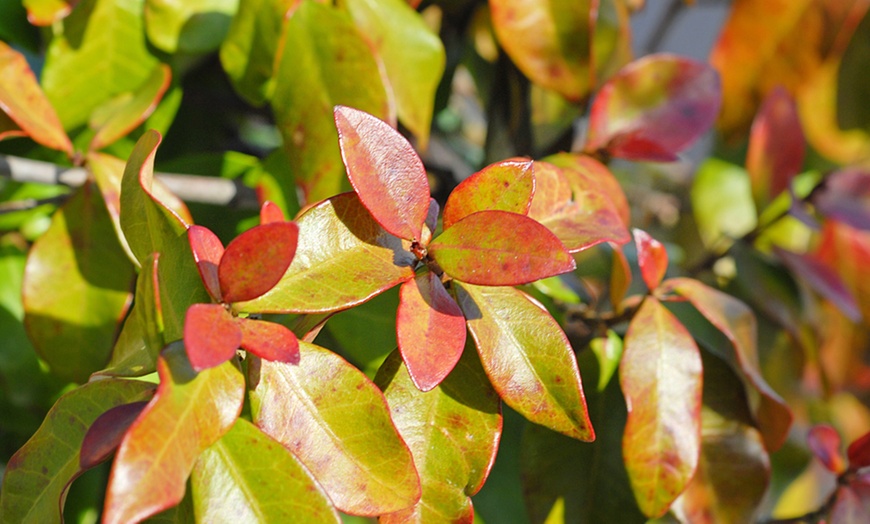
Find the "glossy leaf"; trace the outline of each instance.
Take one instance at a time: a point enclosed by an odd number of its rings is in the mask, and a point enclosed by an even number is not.
[[[625,347],[620,367],[620,383],[626,399],[628,415],[623,442],[623,452],[628,473],[639,507],[649,518],[663,515],[688,484],[697,469],[701,442],[701,420],[702,366],[698,347],[684,326],[655,297],[647,297],[631,321],[625,337]]]
[[[295,364],[299,361],[298,341],[295,334],[283,325],[271,322],[241,318],[237,318],[236,323],[240,330],[242,336],[240,344],[242,348],[264,359]]]
[[[429,186],[422,162],[410,144],[394,129],[384,122],[366,113],[349,107],[336,106],[334,115],[342,157],[350,181],[361,201],[383,228],[397,237],[409,240],[420,240],[422,227],[429,210]]]
[[[533,171],[533,163],[529,160],[513,159],[492,164],[462,181],[451,193],[445,205],[442,221],[445,230],[461,219],[478,211],[499,210],[525,215],[529,214],[532,198],[536,193],[536,175]]]
[[[97,150],[106,147],[129,133],[147,119],[154,112],[170,85],[171,77],[171,68],[165,64],[158,64],[147,79],[133,91],[120,95],[104,106],[97,108],[90,118],[90,126],[97,131],[90,145],[90,149]]]
[[[678,154],[702,136],[714,122],[720,108],[721,90],[717,72],[705,64],[674,55],[656,53],[630,63],[601,87],[591,107],[586,151],[604,150],[609,155],[630,160],[659,161],[674,161]]]
[[[197,373],[193,371],[180,344],[172,344],[166,349],[158,360],[159,386],[154,397],[124,437],[115,457],[106,494],[103,522],[110,523],[137,521],[178,504],[184,496],[186,481],[198,456],[231,428],[242,407],[245,386],[243,377],[231,363],[226,362],[219,366]]]
[[[182,2],[167,0],[146,0],[144,12],[146,32],[151,43],[161,50],[171,54],[176,52],[195,53],[203,53],[215,50],[219,47],[227,32],[232,18],[239,4],[239,0],[198,0]]]
[[[502,400],[529,420],[574,438],[591,442],[595,437],[587,411],[579,372],[573,351],[565,334],[544,308],[522,292],[510,287],[485,287],[455,283],[458,302],[463,311],[486,373]]]
[[[61,518],[62,501],[69,483],[80,472],[79,461],[79,449],[90,424],[106,411],[116,406],[149,398],[153,391],[153,385],[140,381],[109,379],[89,383],[72,390],[59,398],[46,417],[39,429],[22,448],[12,456],[6,466],[0,498],[0,513],[7,522],[59,522]]]
[[[291,170],[307,204],[312,204],[346,190],[347,185],[342,167],[333,113],[334,106],[343,105],[356,108],[382,119],[392,121],[392,110],[382,81],[379,67],[368,44],[360,34],[347,13],[331,6],[304,0],[285,23],[283,45],[276,60],[275,83],[272,108],[282,135]]]
[[[266,433],[286,446],[308,469],[327,493],[337,508],[344,512],[359,515],[377,515],[397,511],[412,505],[420,498],[420,485],[411,454],[390,420],[387,404],[380,391],[358,370],[330,351],[307,343],[300,343],[300,359],[298,365],[261,361],[260,366],[251,368],[252,383],[256,385],[252,394],[252,411],[254,422]]]
[[[711,157],[701,164],[692,186],[690,195],[694,214],[700,236],[706,246],[712,247],[723,241],[741,237],[753,229],[757,224],[757,212],[752,196],[751,186],[746,172],[740,167]]]
[[[92,468],[108,458],[118,447],[124,435],[148,403],[146,400],[132,403],[119,405],[108,410],[98,417],[88,428],[81,445],[79,462],[82,469]]]
[[[144,0],[93,0],[88,3],[88,9],[75,9],[63,20],[63,30],[55,34],[49,45],[41,78],[43,88],[65,129],[72,129],[86,123],[95,109],[119,95],[136,91],[150,76],[159,62],[149,51],[144,38],[143,16]],[[98,58],[101,67],[93,67],[93,61]]]
[[[125,165],[123,160],[107,154],[96,152],[90,152],[87,156],[87,165],[102,195],[106,207],[112,220],[116,235],[129,259],[135,264],[140,263],[133,253],[124,235],[120,222],[120,191]]]
[[[218,269],[218,274],[223,300],[229,303],[247,301],[262,295],[275,286],[290,265],[296,252],[299,230],[297,224],[290,222],[281,222],[257,226],[243,233],[230,242],[222,255]]]
[[[375,380],[382,388],[390,407],[393,420],[400,434],[411,450],[422,486],[422,498],[414,505],[398,512],[380,516],[380,520],[383,524],[414,522],[472,522],[474,513],[470,497],[479,491],[486,480],[495,459],[501,435],[502,423],[498,397],[492,388],[474,352],[470,350],[465,353],[453,372],[433,390],[424,393],[417,388],[398,355],[394,352],[379,370]]]
[[[521,71],[535,83],[557,92],[570,101],[578,101],[587,95],[594,78],[591,73],[592,39],[590,28],[594,27],[593,2],[586,0],[579,2],[558,1],[551,3],[529,0],[489,0],[494,32],[501,46]]]
[[[579,198],[579,194],[585,197],[587,192],[600,193],[614,206],[623,223],[627,228],[631,218],[631,210],[625,194],[618,180],[606,165],[591,156],[583,154],[560,153],[546,157],[544,160],[549,163],[561,168],[572,189],[578,196],[577,200],[585,201],[585,198]],[[625,243],[630,239],[627,231]]]
[[[638,261],[642,277],[648,288],[651,291],[655,290],[659,285],[664,277],[668,266],[668,256],[664,246],[657,240],[644,231],[639,229],[634,229],[633,234],[637,251]]]
[[[753,123],[750,138],[746,161],[746,167],[749,174],[755,203],[761,209],[780,193],[788,188],[791,179],[802,170],[806,146],[795,102],[784,88],[779,87],[768,94]]]
[[[395,101],[398,118],[418,138],[421,149],[426,149],[431,125],[436,90],[443,74],[446,58],[443,44],[440,39],[425,22],[423,17],[402,0],[350,0],[343,4],[351,15],[356,25],[373,46],[375,54],[383,64],[385,75]]]
[[[854,296],[837,274],[827,265],[811,257],[792,252],[774,247],[774,251],[790,271],[795,275],[803,278],[809,285],[814,290],[837,306],[852,322],[860,322],[861,312]]]
[[[870,172],[860,167],[852,167],[839,170],[827,175],[817,191],[812,192],[811,202],[821,214],[828,218],[832,218],[856,228],[864,230],[870,230]]]
[[[302,464],[285,448],[246,420],[238,419],[228,433],[202,453],[196,462],[191,477],[194,509],[198,519],[203,522],[220,522],[230,517],[239,522],[287,522],[316,524],[341,521],[325,493]]]
[[[302,312],[311,313],[335,311],[358,304],[387,289],[414,276],[412,268],[416,260],[405,243],[383,230],[374,220],[354,193],[346,193],[327,200],[310,209],[298,218],[299,234],[297,252],[288,270],[274,288],[255,300],[234,305],[243,312]]]
[[[196,371],[201,371],[221,364],[232,358],[242,342],[242,331],[229,311],[221,304],[192,304],[186,313],[184,323],[184,345],[192,368]]]
[[[429,253],[449,276],[471,284],[495,286],[523,284],[572,270],[575,266],[575,262],[560,241],[543,225],[525,216],[504,211],[481,211],[465,217],[433,240],[429,247]]]
[[[34,244],[28,257],[23,290],[25,314],[24,322],[35,348],[55,374],[67,380],[85,382],[90,374],[102,368],[108,360],[121,321],[130,306],[130,287],[135,276],[134,269],[116,240],[112,222],[93,183],[81,187],[53,217],[51,226]]]
[[[537,161],[534,165],[535,179],[535,194],[527,215],[545,226],[554,233],[570,252],[577,252],[606,241],[621,243],[629,241],[629,235],[618,210],[607,192],[595,181],[573,169],[564,169],[549,163]]]
[[[466,334],[465,319],[460,308],[446,290],[438,276],[431,272],[427,271],[407,281],[400,287],[400,299],[396,323],[398,346],[413,383],[422,391],[429,391],[438,385],[451,371],[461,356],[465,346]]]
[[[812,426],[807,435],[807,442],[809,447],[813,454],[828,470],[837,475],[843,473],[847,468],[846,457],[844,457],[840,449],[842,442],[839,434],[833,427],[823,424]]]
[[[787,404],[768,384],[761,374],[756,345],[756,320],[751,310],[737,299],[694,280],[685,278],[676,278],[665,281],[662,286],[662,291],[672,290],[689,301],[704,317],[728,338],[733,347],[734,354],[722,356],[739,375],[746,385],[750,408],[763,437],[765,446],[769,452],[777,450],[784,442],[792,421],[792,414]]]
[[[60,122],[55,110],[46,98],[24,56],[4,42],[0,40],[0,112],[4,113],[27,135],[37,142],[47,147],[64,152],[70,157],[73,153],[73,147]]]
[[[870,433],[867,433],[862,436],[850,444],[847,450],[847,454],[850,467],[856,469],[865,467],[870,465]]]
[[[78,0],[23,0],[22,3],[27,9],[29,22],[37,26],[51,26],[54,22],[62,19],[68,15],[78,2]]]
[[[220,240],[212,231],[205,227],[192,224],[187,231],[188,241],[200,276],[205,287],[210,296],[217,302],[223,301],[218,273],[218,267],[224,252],[224,247]]]
[[[265,201],[261,207],[260,214],[260,224],[278,223],[286,221],[286,219],[280,207],[276,203],[269,201]]]

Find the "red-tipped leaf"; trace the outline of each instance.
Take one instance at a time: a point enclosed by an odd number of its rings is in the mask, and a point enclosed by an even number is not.
[[[218,275],[218,268],[225,249],[219,238],[210,230],[202,226],[193,225],[188,230],[188,239],[198,270],[206,289],[211,297],[218,302],[223,301]]]
[[[846,459],[842,454],[840,449],[841,445],[841,438],[838,432],[831,426],[824,424],[820,424],[812,427],[808,433],[807,438],[808,445],[814,456],[831,472],[838,475],[844,472],[847,468]]]
[[[663,279],[667,269],[668,263],[668,258],[667,253],[663,245],[643,230],[634,229],[633,234],[637,250],[638,262],[641,271],[642,277],[649,290],[655,290]]]
[[[260,223],[263,224],[283,222],[286,220],[283,212],[279,206],[273,202],[267,200],[262,204],[260,211]]]
[[[461,281],[477,285],[498,286],[518,285],[574,270],[575,262],[558,238],[544,226],[534,220],[519,214],[502,211],[480,211],[464,218],[433,240],[429,249],[430,254],[447,274]]]
[[[399,349],[415,386],[422,391],[429,391],[438,385],[451,371],[461,356],[465,345],[466,335],[465,319],[460,308],[446,290],[438,277],[430,272],[425,272],[406,282],[400,287],[400,300],[397,316],[397,337]]]
[[[535,190],[535,176],[532,169],[533,164],[530,160],[512,159],[493,164],[463,180],[451,193],[445,205],[443,219],[443,226],[445,230],[461,219],[475,212],[487,210],[500,210],[527,215]]]
[[[123,404],[110,409],[101,415],[92,423],[83,439],[80,452],[79,462],[82,469],[87,469],[95,466],[106,459],[116,450],[127,431],[147,404],[147,400],[128,404]]]
[[[222,304],[194,304],[188,310],[185,317],[184,332],[184,344],[191,364],[194,370],[199,371],[216,366],[232,358],[242,341],[242,333],[234,318]]]
[[[241,347],[267,360],[291,363],[295,364],[299,362],[299,342],[295,334],[283,325],[271,322],[239,318],[236,322],[241,332]]]
[[[224,301],[228,303],[251,300],[264,294],[277,284],[291,263],[296,251],[298,236],[298,226],[292,222],[261,224],[241,234],[228,245],[218,267],[218,274]]]
[[[430,193],[425,168],[411,145],[394,129],[384,122],[365,112],[345,106],[337,106],[334,111],[342,157],[351,184],[364,205],[383,228],[397,237],[408,240],[420,240],[422,228],[428,212]]]

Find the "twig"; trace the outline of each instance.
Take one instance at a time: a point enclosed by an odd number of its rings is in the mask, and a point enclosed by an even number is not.
[[[644,48],[647,54],[653,53],[659,50],[671,27],[683,10],[685,5],[683,0],[672,0],[665,13],[655,28],[655,30],[648,40]]]

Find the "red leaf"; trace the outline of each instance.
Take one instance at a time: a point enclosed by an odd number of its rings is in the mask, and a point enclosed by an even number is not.
[[[858,469],[870,465],[870,433],[867,433],[850,444],[847,451],[850,467],[854,469]]]
[[[853,322],[860,322],[861,316],[861,311],[854,296],[836,272],[823,262],[809,256],[791,252],[774,246],[774,251],[790,271],[806,280],[811,288],[830,301]]]
[[[242,333],[231,314],[220,304],[193,304],[188,310],[185,317],[184,332],[184,344],[191,364],[194,370],[199,371],[219,365],[233,357],[242,340]]]
[[[251,300],[262,295],[274,287],[289,267],[296,252],[298,236],[298,226],[291,221],[259,225],[237,236],[227,247],[220,261],[218,273],[221,288],[225,302],[230,303]]]
[[[650,291],[654,290],[658,287],[665,275],[668,264],[668,258],[667,253],[663,245],[647,233],[639,229],[633,229],[633,235],[637,249],[638,261],[643,279]]]
[[[445,205],[442,225],[445,230],[461,219],[475,212],[487,210],[503,210],[524,215],[528,214],[530,205],[535,191],[535,176],[532,169],[533,164],[530,160],[512,159],[490,165],[462,181],[451,193]]]
[[[120,405],[107,411],[98,417],[90,426],[82,441],[79,461],[81,469],[87,469],[95,466],[109,457],[119,445],[127,431],[148,403],[147,400],[133,403]]]
[[[473,284],[493,286],[506,286],[523,284],[572,270],[576,267],[574,260],[556,236],[544,226],[534,220],[519,214],[502,211],[481,211],[465,217],[435,239],[430,245],[429,253],[447,274],[461,281]]]
[[[218,302],[223,302],[218,275],[218,267],[224,251],[223,245],[217,236],[210,230],[202,226],[193,225],[188,230],[188,239],[198,270],[206,289],[211,297]]]
[[[605,150],[609,155],[631,160],[670,161],[677,159],[676,154],[685,149],[709,129],[718,114],[721,101],[721,89],[718,73],[706,64],[671,54],[654,54],[635,61],[624,67],[601,88],[591,107],[587,151]]]
[[[283,325],[271,322],[241,318],[235,320],[241,332],[241,347],[267,360],[299,364],[299,342],[295,334]]]
[[[812,202],[819,212],[826,217],[835,219],[858,229],[870,230],[870,171],[860,167],[854,167],[840,170],[828,175],[819,189],[813,193],[811,198]]]
[[[342,106],[336,106],[334,114],[342,157],[351,184],[366,208],[383,228],[399,238],[420,241],[422,228],[428,212],[430,193],[426,172],[421,161],[411,145],[394,129],[384,122],[362,111]]]
[[[841,442],[841,438],[839,434],[833,427],[823,424],[812,426],[808,433],[807,440],[810,449],[816,458],[830,471],[838,475],[842,473],[847,469],[846,460],[843,456],[840,450]]]
[[[460,308],[446,290],[438,277],[430,272],[425,272],[406,282],[400,287],[400,300],[397,316],[397,337],[399,349],[415,386],[422,391],[428,391],[436,387],[451,371],[461,356],[465,345],[466,335],[465,319]]]
[[[768,94],[753,123],[749,143],[746,160],[746,167],[750,177],[753,196],[760,209],[789,186],[790,180],[802,170],[806,146],[796,106],[788,92],[780,85]]]
[[[260,223],[263,224],[282,222],[286,221],[284,214],[278,205],[271,201],[265,201],[262,206],[260,212]]]
[[[628,413],[623,442],[623,454],[630,481],[640,508],[649,517],[662,516],[691,480],[698,465],[701,442],[701,421],[702,367],[700,352],[693,338],[682,324],[655,297],[647,297],[633,318],[626,334],[624,351],[620,367],[620,381],[625,397]]]

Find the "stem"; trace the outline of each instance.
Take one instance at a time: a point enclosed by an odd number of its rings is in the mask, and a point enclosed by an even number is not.
[[[671,27],[682,12],[685,6],[684,0],[672,0],[662,18],[657,25],[653,33],[650,37],[645,46],[646,54],[650,54],[659,50]]]

